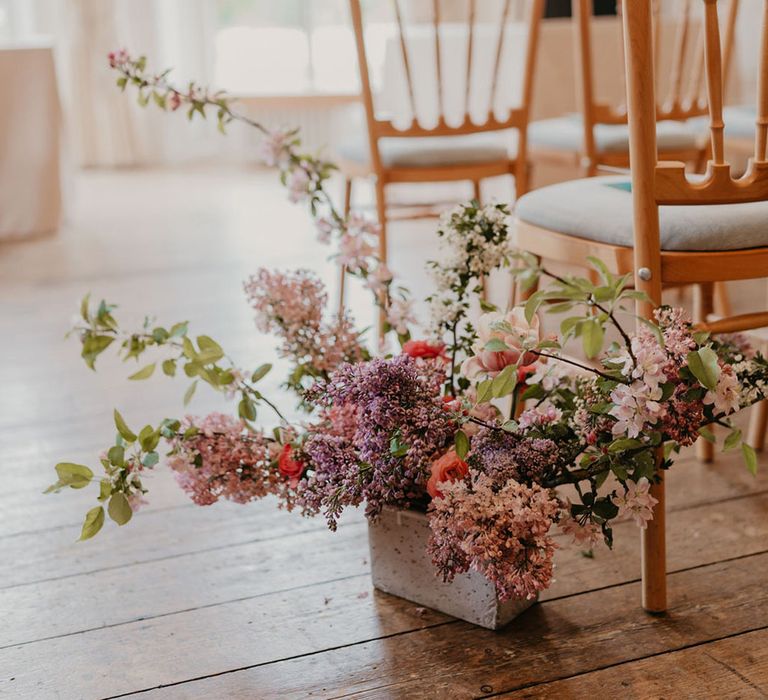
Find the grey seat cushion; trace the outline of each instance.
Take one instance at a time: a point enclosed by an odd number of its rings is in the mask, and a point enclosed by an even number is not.
[[[529,125],[528,134],[529,143],[534,146],[547,147],[555,150],[576,151],[583,150],[584,137],[582,117],[576,113],[562,117],[533,122]],[[701,141],[701,129],[695,129],[685,123],[672,121],[662,121],[657,124],[657,143],[660,150],[694,149],[698,147]],[[598,153],[629,153],[629,134],[627,125],[613,125],[597,124],[594,129],[595,143]]]
[[[379,142],[382,164],[386,167],[422,167],[475,164],[509,159],[514,158],[514,149],[509,134],[504,132],[484,132],[463,136],[382,138]],[[357,137],[342,144],[337,149],[342,158],[356,162],[365,163],[370,162],[368,141]]]
[[[516,215],[522,221],[560,233],[621,246],[633,246],[633,208],[630,181],[626,176],[609,176],[574,180],[537,189],[521,197],[516,204]],[[662,249],[670,251],[723,251],[768,246],[768,201],[744,204],[683,206],[660,206],[660,228]]]

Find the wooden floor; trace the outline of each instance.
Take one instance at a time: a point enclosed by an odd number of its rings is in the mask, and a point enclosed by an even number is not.
[[[669,475],[669,614],[655,618],[639,610],[638,531],[627,521],[616,527],[616,549],[587,559],[571,548],[558,551],[557,581],[540,602],[500,634],[486,631],[371,590],[365,524],[359,515],[348,516],[334,535],[322,523],[280,513],[271,501],[244,506],[225,503],[202,509],[191,504],[163,471],[153,479],[150,505],[122,530],[108,525],[97,539],[78,545],[79,523],[93,493],[40,494],[53,479],[52,465],[63,459],[91,463],[112,437],[111,410],[117,405],[131,423],[178,414],[185,383],[161,378],[140,385],[122,380],[131,370],[111,361],[99,362],[112,373],[86,371],[77,356],[76,342],[62,339],[78,298],[87,291],[121,303],[121,315],[137,321],[150,309],[166,322],[184,319],[215,337],[247,367],[272,358],[272,340],[258,337],[241,293],[241,280],[258,266],[311,266],[332,282],[334,273],[301,210],[287,204],[271,176],[253,171],[89,173],[78,178],[66,227],[56,238],[0,246],[0,457],[0,697],[83,699],[132,696],[152,698],[537,698],[768,698],[768,471],[753,479],[734,458],[720,455],[715,465],[703,466],[686,457]],[[394,265],[418,292],[420,267],[434,247],[431,222],[393,226]],[[216,397],[201,391],[190,410],[200,413],[222,405]],[[364,322],[373,316],[362,296],[353,304]]]

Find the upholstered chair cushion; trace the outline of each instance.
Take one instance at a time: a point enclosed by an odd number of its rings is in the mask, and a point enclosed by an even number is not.
[[[563,234],[621,246],[633,246],[633,207],[630,180],[625,176],[609,176],[574,180],[537,189],[521,197],[516,204],[516,216],[524,222]],[[660,229],[662,249],[670,251],[719,251],[768,246],[768,202],[698,206],[660,206]]]
[[[379,141],[380,154],[383,166],[388,168],[403,167],[427,167],[484,163],[514,158],[513,142],[508,133],[502,132],[484,132],[462,136],[383,138]],[[338,153],[344,159],[359,163],[370,163],[368,142],[361,139],[351,139],[338,147]]]
[[[580,115],[573,114],[557,118],[533,122],[529,125],[528,134],[529,142],[532,146],[567,151],[582,151],[584,147],[583,121]],[[657,141],[659,150],[686,150],[698,148],[701,141],[701,131],[693,129],[685,123],[670,121],[661,121],[657,127]],[[594,131],[596,149],[600,153],[627,153],[629,149],[629,134],[627,125],[610,125],[600,124],[595,126]]]

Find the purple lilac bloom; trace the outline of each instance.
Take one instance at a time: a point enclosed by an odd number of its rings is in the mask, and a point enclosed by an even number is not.
[[[498,486],[502,486],[509,480],[528,483],[539,482],[548,474],[556,463],[558,458],[558,447],[552,440],[541,438],[531,438],[483,427],[472,440],[472,452],[471,463],[474,468],[488,475]]]
[[[406,508],[423,498],[431,462],[452,441],[456,428],[440,397],[440,389],[444,379],[444,369],[429,363],[417,362],[405,354],[391,359],[375,359],[370,362],[342,365],[327,383],[317,385],[309,392],[309,399],[326,408],[355,406],[357,418],[354,434],[347,440],[316,435],[310,437],[304,447],[315,472],[300,486],[301,498],[307,506],[325,509],[331,528],[335,527],[338,507],[366,502],[366,516],[376,517],[385,505]]]

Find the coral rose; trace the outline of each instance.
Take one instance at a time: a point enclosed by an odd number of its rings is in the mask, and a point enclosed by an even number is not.
[[[402,352],[413,358],[418,358],[431,359],[443,357],[445,345],[441,343],[432,344],[425,340],[408,340],[402,347]]]
[[[519,376],[523,378],[532,371],[539,359],[534,353],[525,351],[523,346],[537,343],[540,337],[538,316],[534,316],[530,324],[526,319],[523,307],[515,307],[505,314],[498,312],[486,313],[479,318],[477,326],[478,339],[473,346],[474,356],[464,361],[461,370],[462,374],[471,380],[483,375],[494,377],[508,365],[519,364]],[[498,340],[504,343],[508,349],[499,351],[486,350],[486,345],[492,340]],[[501,328],[495,327],[501,324]]]
[[[431,467],[431,475],[427,484],[427,491],[432,498],[442,498],[443,495],[436,486],[440,483],[456,481],[465,477],[468,473],[468,467],[467,463],[461,460],[454,450],[450,450],[438,459],[434,461]]]
[[[281,474],[289,480],[292,487],[296,486],[304,470],[304,465],[292,457],[293,447],[289,444],[285,444],[281,452],[278,461],[278,469]]]

